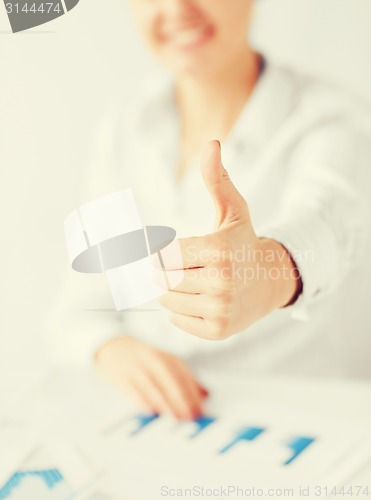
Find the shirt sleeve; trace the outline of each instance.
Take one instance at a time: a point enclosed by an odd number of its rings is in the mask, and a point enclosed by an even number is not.
[[[75,272],[70,266],[64,271],[64,277],[51,307],[45,316],[43,324],[44,334],[50,355],[57,363],[70,364],[92,368],[95,353],[100,346],[111,339],[124,334],[123,314],[115,310],[112,298],[104,274],[83,274]],[[84,176],[84,183],[81,203],[97,198],[117,190],[120,182],[119,168],[120,164],[117,148],[117,136],[120,131],[117,115],[113,112],[109,111],[96,129],[92,139],[92,154]]]
[[[309,305],[335,291],[353,267],[360,264],[365,251],[365,246],[370,229],[370,218],[371,182],[370,173],[371,161],[370,132],[365,123],[350,112],[339,116],[335,114],[321,120],[304,135],[292,151],[287,169],[287,181],[277,214],[269,225],[259,229],[259,235],[276,240],[285,246],[290,253],[299,270],[303,283],[303,291],[291,309],[292,317],[301,320],[309,319]]]

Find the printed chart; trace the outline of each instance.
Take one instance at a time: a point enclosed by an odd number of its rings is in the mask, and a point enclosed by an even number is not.
[[[251,396],[251,389],[238,392],[235,384],[233,392],[227,387],[218,386],[217,397],[208,402],[206,415],[194,421],[177,421],[169,415],[145,414],[136,412],[133,406],[128,406],[114,393],[92,385],[90,393],[88,384],[71,384],[67,378],[51,385],[26,413],[23,408],[16,420],[0,425],[0,450],[7,450],[5,462],[0,455],[0,500],[156,500],[164,497],[161,492],[182,488],[203,487],[214,488],[230,485],[247,488],[299,488],[312,484],[334,486],[348,483],[371,459],[371,428],[336,416],[326,417],[320,414],[274,403],[269,397],[259,401]]]

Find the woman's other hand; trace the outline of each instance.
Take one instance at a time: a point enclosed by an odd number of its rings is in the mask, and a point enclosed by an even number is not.
[[[96,355],[95,362],[98,372],[103,378],[112,383],[147,411],[158,413],[170,413],[178,419],[195,419],[203,413],[203,401],[208,394],[207,390],[200,384],[183,361],[168,353],[157,349],[142,341],[129,336],[114,339],[102,346]]]

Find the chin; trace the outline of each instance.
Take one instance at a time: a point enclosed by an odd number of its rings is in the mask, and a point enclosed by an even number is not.
[[[209,57],[180,57],[173,59],[165,61],[165,65],[175,77],[205,77],[213,74],[217,72],[217,68],[218,64],[212,64],[212,59]]]

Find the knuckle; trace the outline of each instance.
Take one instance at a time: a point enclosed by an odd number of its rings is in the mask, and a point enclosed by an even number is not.
[[[145,345],[139,350],[138,355],[138,360],[140,364],[140,367],[143,368],[142,372],[145,372],[155,363],[160,359],[159,353],[155,348],[150,345]]]
[[[226,304],[228,305],[232,303],[237,292],[236,288],[236,284],[231,278],[231,272],[223,267],[214,273],[218,276],[210,276],[207,283],[207,293],[212,296],[220,300],[221,304]]]
[[[221,301],[220,299],[217,309],[217,313],[216,317],[219,322],[223,323],[223,326],[227,326],[225,324],[227,321],[230,315],[231,309],[231,302],[230,300],[222,299]]]
[[[224,268],[222,272],[222,278],[220,282],[219,286],[223,293],[227,295],[228,297],[234,294],[236,288],[236,284],[232,278],[232,270],[228,268]]]
[[[228,279],[228,278],[224,276],[219,280],[217,288],[218,293],[217,294],[223,301],[224,303],[229,304],[231,303],[235,294],[236,290],[236,285],[232,279]]]
[[[165,304],[164,305],[165,299],[165,295],[167,294],[165,294],[161,295],[159,298],[158,296],[158,300],[159,304],[164,306]]]
[[[159,297],[158,300],[159,304],[166,308],[167,308],[170,306],[171,302],[171,294],[169,293],[165,293]]]
[[[160,387],[162,387],[162,382],[168,378],[171,373],[171,363],[163,356],[157,356],[152,360],[151,365],[151,378],[152,380],[153,376],[162,380]]]
[[[176,315],[175,314],[171,314],[169,317],[169,321],[175,326],[178,326],[178,319]]]
[[[212,324],[210,328],[210,332],[211,334],[213,339],[218,340],[223,340],[227,338],[228,336],[228,318],[224,317],[213,321]]]

